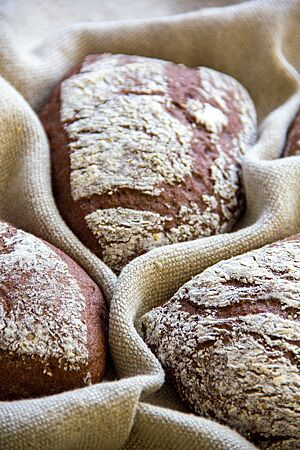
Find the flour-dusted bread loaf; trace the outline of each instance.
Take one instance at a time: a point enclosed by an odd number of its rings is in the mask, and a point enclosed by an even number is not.
[[[241,213],[243,201],[240,176],[240,157],[256,139],[256,117],[253,103],[244,88],[231,77],[204,67],[192,69],[166,61],[135,56],[105,54],[87,57],[58,87],[41,114],[41,118],[48,135],[52,152],[53,188],[59,209],[66,222],[82,241],[114,270],[118,272],[133,258],[149,250],[162,245],[180,242],[229,231]]]
[[[288,131],[286,143],[284,152],[284,156],[295,156],[300,154],[300,110],[299,110],[294,119]]]
[[[104,373],[106,348],[106,309],[104,300],[98,287],[80,267],[64,253],[51,245],[31,235],[2,222],[0,226],[0,400],[11,400],[52,394],[85,386],[100,381]]]
[[[255,442],[262,448],[279,449],[283,450],[300,448],[300,270],[300,234],[291,238],[216,264],[197,276],[180,288],[170,301],[144,315],[141,321],[142,334],[146,342],[160,361],[170,381],[174,384],[183,400],[196,412],[228,425]]]

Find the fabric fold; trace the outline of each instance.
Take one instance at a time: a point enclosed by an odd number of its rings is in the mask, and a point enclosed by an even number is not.
[[[28,449],[123,449],[184,448],[250,449],[255,447],[234,431],[222,425],[187,412],[166,385],[162,368],[139,335],[139,319],[145,312],[167,300],[183,283],[216,262],[261,246],[300,231],[300,160],[298,156],[280,159],[288,129],[300,105],[300,38],[300,0],[253,0],[244,2],[187,0],[103,2],[61,0],[57,2],[38,2],[34,0],[4,0],[0,6],[0,163],[0,218],[50,241],[74,258],[100,286],[111,305],[110,322],[110,349],[117,380],[104,382],[87,388],[39,399],[0,403],[0,447],[5,450]],[[247,203],[246,212],[233,232],[156,249],[132,261],[122,272],[118,280],[108,267],[80,243],[61,218],[52,195],[49,147],[37,114],[64,73],[88,54],[103,52],[136,54],[167,59],[193,66],[203,65],[232,75],[248,89],[255,103],[260,121],[258,141],[243,159],[243,176]]]

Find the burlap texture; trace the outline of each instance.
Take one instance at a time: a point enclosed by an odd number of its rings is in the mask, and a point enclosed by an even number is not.
[[[102,288],[111,304],[110,329],[110,345],[117,376],[117,381],[107,381],[91,387],[42,399],[0,403],[0,448],[5,450],[32,449],[127,449],[250,449],[254,447],[232,430],[187,412],[170,387],[163,385],[164,375],[160,365],[140,338],[135,326],[140,315],[168,299],[185,281],[213,263],[300,231],[300,157],[279,159],[290,123],[300,104],[300,78],[297,71],[300,67],[300,0],[221,1],[173,0],[81,1],[61,0],[2,0],[0,6],[0,98],[0,217],[40,236],[59,246],[79,262]],[[204,65],[231,74],[247,87],[255,102],[260,120],[259,141],[242,162],[247,200],[247,210],[236,232],[157,249],[135,260],[125,268],[118,280],[107,267],[81,244],[63,222],[56,208],[51,191],[49,151],[45,135],[34,110],[38,112],[55,84],[69,68],[88,54],[106,51],[144,55],[167,59],[193,66]]]

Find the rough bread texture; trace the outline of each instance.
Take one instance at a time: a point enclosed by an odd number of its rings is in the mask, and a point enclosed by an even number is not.
[[[295,156],[300,154],[300,111],[298,111],[291,125],[287,135],[287,139],[284,152],[284,156]]]
[[[47,395],[81,387],[100,381],[103,375],[105,366],[106,342],[105,332],[106,324],[106,309],[104,300],[98,287],[78,265],[65,254],[51,245],[25,232],[16,229],[5,223],[0,223],[0,400],[9,400]]]
[[[59,85],[40,116],[48,135],[52,152],[54,194],[63,217],[80,239],[113,269],[118,272],[133,258],[155,247],[229,231],[241,213],[243,201],[240,176],[240,157],[256,139],[256,118],[254,106],[245,89],[231,77],[204,67],[192,69],[166,61],[134,56],[104,54],[87,57],[81,65]]]
[[[262,448],[278,449],[282,450],[300,448],[300,321],[300,234],[288,239],[219,263],[209,268],[186,284],[166,304],[151,311],[141,318],[142,335],[163,366],[170,381],[174,384],[183,400],[196,412],[228,425],[255,442]]]

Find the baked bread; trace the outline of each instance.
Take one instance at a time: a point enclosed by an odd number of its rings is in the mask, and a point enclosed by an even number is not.
[[[114,270],[118,272],[133,258],[151,249],[162,245],[180,242],[229,231],[242,211],[243,195],[241,191],[240,168],[240,157],[256,139],[256,117],[253,103],[244,88],[231,77],[204,67],[193,69],[162,60],[133,56],[104,54],[87,57],[57,88],[41,114],[41,119],[48,136],[52,153],[53,189],[60,212],[69,226],[86,245]]]
[[[288,131],[286,143],[284,152],[284,156],[295,156],[300,154],[300,110],[299,110],[294,119]]]
[[[283,450],[300,448],[300,304],[300,234],[291,238],[216,264],[188,282],[164,305],[154,309],[141,318],[142,337],[160,361],[170,382],[175,386],[181,397],[195,412],[232,427],[262,448]]]
[[[0,400],[10,400],[47,395],[81,387],[100,381],[103,375],[105,366],[106,342],[105,331],[106,309],[104,300],[98,287],[80,267],[64,253],[51,245],[27,233],[2,222],[0,226]]]

